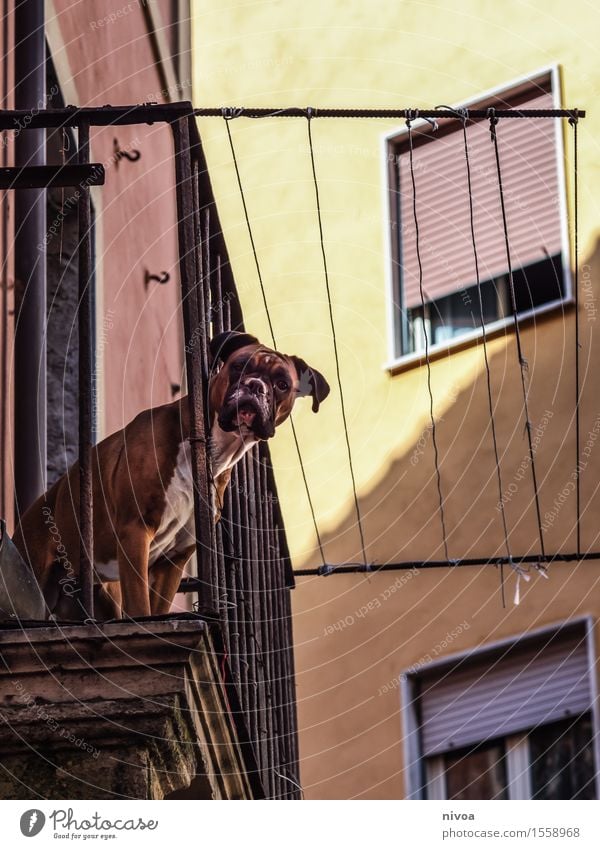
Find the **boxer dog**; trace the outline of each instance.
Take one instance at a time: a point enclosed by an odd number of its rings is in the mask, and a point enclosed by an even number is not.
[[[193,486],[190,457],[190,420],[188,402],[187,397],[140,413],[131,423],[92,448],[95,592],[98,618],[135,617],[168,613],[186,564],[195,549]],[[256,336],[232,331],[217,335],[210,344],[212,366],[209,387],[209,415],[211,423],[209,458],[215,521],[220,518],[220,505],[234,465],[258,441],[271,439],[277,427],[288,418],[298,395],[311,395],[314,413],[330,391],[324,376],[297,357],[285,355],[260,344]],[[73,618],[74,596],[78,589],[80,539],[78,527],[79,471],[77,463],[24,513],[13,539],[22,557],[31,563],[50,612],[61,618]]]

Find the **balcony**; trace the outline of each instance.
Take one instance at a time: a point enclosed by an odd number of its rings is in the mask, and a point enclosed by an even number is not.
[[[66,126],[78,130],[78,168],[89,167],[89,127],[160,122],[172,127],[187,384],[191,416],[197,550],[195,575],[182,580],[180,592],[195,595],[189,612],[129,621],[96,622],[93,607],[93,506],[91,494],[92,398],[94,384],[90,287],[93,283],[89,183],[78,183],[80,233],[79,256],[79,420],[81,588],[86,622],[25,621],[9,618],[0,623],[0,713],[5,721],[0,739],[0,761],[8,767],[1,790],[4,798],[197,798],[297,798],[300,794],[290,596],[294,582],[268,447],[261,442],[234,468],[220,524],[213,525],[207,456],[208,339],[227,328],[243,330],[243,318],[191,104],[46,110],[30,118],[29,129]],[[45,176],[26,168],[11,189],[43,178],[42,187],[59,177],[49,168]],[[14,129],[17,113],[0,113],[0,127]]]

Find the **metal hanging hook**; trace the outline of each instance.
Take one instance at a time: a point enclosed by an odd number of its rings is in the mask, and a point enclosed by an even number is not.
[[[145,269],[144,284],[146,290],[151,282],[156,282],[162,285],[168,283],[170,279],[170,275],[168,272],[164,271],[159,274],[153,274],[147,269]]]
[[[443,109],[448,111],[451,115],[461,121],[465,125],[469,117],[469,110],[464,107],[453,107],[446,105],[442,104],[435,107],[437,111]]]
[[[115,159],[115,164],[117,168],[121,159],[126,159],[131,162],[137,162],[141,157],[141,153],[139,150],[135,149],[128,151],[121,149],[120,145],[117,138],[113,138],[113,155]]]
[[[61,132],[62,140],[62,147],[63,159],[65,153],[69,152],[71,148],[71,141],[69,133],[67,129],[63,127]]]
[[[406,109],[406,126],[410,129],[412,122],[418,118],[419,110],[417,109]]]
[[[224,119],[228,121],[241,116],[244,111],[244,107],[222,107],[221,112]]]
[[[428,123],[431,127],[434,132],[438,130],[438,123],[436,119],[430,117],[422,116],[421,118],[419,109],[406,109],[406,126],[410,129],[412,122],[417,120],[420,118]]]

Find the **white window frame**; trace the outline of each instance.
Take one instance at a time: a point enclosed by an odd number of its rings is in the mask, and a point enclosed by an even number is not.
[[[400,674],[400,708],[403,740],[407,742],[404,748],[407,799],[446,799],[443,755],[425,758],[420,750],[417,709],[414,698],[414,682],[417,676],[408,669]],[[595,780],[596,798],[600,799],[600,710],[596,672],[597,664],[595,648],[594,620],[590,615],[564,620],[502,640],[490,642],[466,651],[448,655],[419,668],[418,676],[427,671],[453,664],[466,659],[475,660],[491,651],[508,649],[518,641],[536,641],[550,636],[566,625],[573,626],[582,625],[585,631],[587,662],[591,700],[592,742],[596,772]],[[510,800],[531,799],[530,761],[529,744],[526,733],[505,736],[506,746],[508,795]],[[426,786],[427,796],[423,791]]]
[[[397,225],[393,223],[392,194],[390,182],[390,156],[394,156],[397,145],[407,134],[407,127],[396,127],[381,136],[381,175],[384,233],[384,269],[386,293],[387,345],[387,360],[382,367],[391,373],[411,365],[419,365],[425,360],[423,351],[403,354],[397,350],[397,341],[400,337],[398,323],[399,306],[394,299],[398,271],[394,271],[392,243]],[[565,295],[560,298],[519,314],[519,322],[565,307],[573,303],[571,263],[571,248],[569,234],[567,204],[567,186],[564,162],[565,153],[563,121],[555,119],[556,163],[559,192],[559,213],[561,232],[561,247],[562,269]],[[529,74],[519,77],[453,105],[454,108],[464,107],[470,108],[490,98],[507,93],[520,85],[550,76],[554,108],[561,109],[561,76],[559,63],[552,63]],[[480,338],[484,332],[479,328],[444,342],[430,345],[430,354],[433,358],[441,353],[451,353]],[[486,335],[492,335],[515,323],[512,316],[486,324]],[[413,122],[413,129],[427,124],[423,119]]]

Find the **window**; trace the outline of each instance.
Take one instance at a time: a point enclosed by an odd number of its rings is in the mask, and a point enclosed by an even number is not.
[[[591,714],[587,713],[580,717],[537,727],[522,735],[474,746],[425,760],[428,798],[459,800],[545,799],[550,800],[596,799],[595,778]]]
[[[481,321],[469,210],[469,200],[462,128],[457,121],[441,120],[435,132],[428,123],[413,126],[414,160],[420,253],[423,271],[424,309],[421,300],[413,209],[413,196],[406,131],[388,138],[391,239],[393,338],[392,359],[422,353],[427,335],[431,348],[481,334]],[[570,296],[567,249],[564,236],[564,190],[562,176],[562,140],[560,123],[553,119],[521,119],[499,123],[499,141],[517,314],[522,316],[560,303]],[[508,271],[495,159],[487,119],[470,124],[467,131],[470,159],[475,232],[485,325],[492,331],[515,319],[508,284]],[[554,108],[554,73],[549,72],[468,105],[472,108]]]
[[[581,621],[439,663],[407,675],[404,691],[407,749],[412,777],[411,797],[438,799],[596,799],[594,687],[588,661],[589,625]]]

